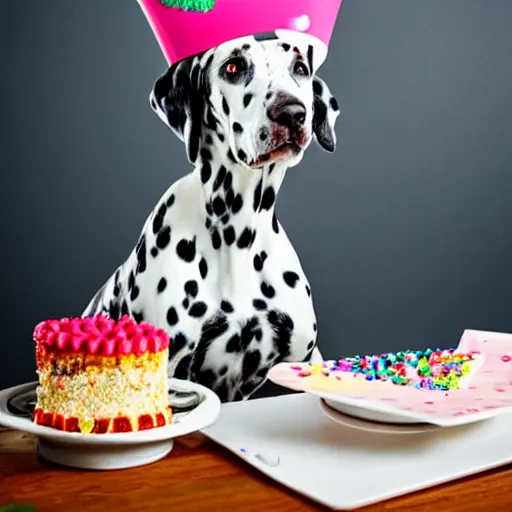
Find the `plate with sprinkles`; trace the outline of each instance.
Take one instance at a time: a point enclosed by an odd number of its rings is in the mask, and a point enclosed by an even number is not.
[[[321,398],[331,407],[342,413],[367,420],[398,424],[425,423],[445,427],[461,425],[483,420],[505,413],[512,413],[512,334],[467,330],[463,334],[457,348],[424,350],[349,357],[317,363],[280,363],[270,370],[269,377],[273,382],[296,391],[303,391]]]

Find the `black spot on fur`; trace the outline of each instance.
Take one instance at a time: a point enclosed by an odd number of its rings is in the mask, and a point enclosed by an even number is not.
[[[152,225],[153,233],[156,234],[162,229],[163,223],[164,218],[167,210],[167,208],[165,204],[161,204],[155,216],[154,216]]]
[[[199,269],[201,277],[204,279],[206,278],[208,271],[208,266],[206,260],[203,258],[202,257],[199,263]]]
[[[281,45],[284,51],[287,52],[289,51],[291,47],[290,45],[286,43],[282,43],[282,45]]]
[[[243,104],[245,108],[247,108],[251,101],[253,97],[253,94],[249,93],[246,93],[244,96],[243,100]]]
[[[156,247],[152,247],[154,248],[151,248],[150,252],[152,257],[155,258],[156,258],[158,254],[158,249]]]
[[[256,335],[256,332],[260,330],[259,326],[259,322],[257,317],[253,317],[247,321],[247,322],[243,327],[241,331],[241,348],[245,351],[249,346],[252,341]]]
[[[237,155],[238,153],[238,157],[241,161],[245,162],[247,156],[245,152],[241,149],[239,149]]]
[[[241,342],[240,335],[236,334],[234,334],[228,341],[225,349],[227,353],[241,352]]]
[[[226,366],[222,366],[219,371],[219,376],[224,376],[227,372],[228,371],[228,367]]]
[[[314,341],[310,341],[307,346],[307,350],[311,350],[314,347],[315,343]]]
[[[218,230],[214,228],[211,233],[211,237],[212,247],[216,250],[218,250],[221,246],[222,242],[221,237]]]
[[[310,73],[312,72],[313,68],[313,47],[312,45],[308,45],[307,56],[307,60]]]
[[[234,309],[231,303],[225,300],[224,300],[222,301],[221,302],[221,306],[220,306],[223,312],[227,313],[231,313],[235,310]]]
[[[272,286],[265,282],[264,281],[261,285],[261,291],[264,296],[270,299],[274,297],[275,295],[275,290]]]
[[[175,201],[175,197],[174,194],[171,194],[167,200],[166,202],[166,206],[169,208],[171,208],[173,205]]]
[[[334,111],[338,111],[339,110],[339,106],[337,100],[333,97],[331,97],[329,101],[331,107]]]
[[[210,202],[209,202],[205,204],[205,208],[208,215],[213,215],[213,211],[212,206]]]
[[[225,228],[223,232],[224,238],[225,243],[229,246],[231,246],[235,240],[236,236],[233,226],[227,226],[229,227]]]
[[[131,271],[129,275],[128,282],[128,290],[131,291],[135,285],[135,276],[133,271]]]
[[[167,280],[163,277],[162,277],[159,282],[157,286],[157,291],[158,293],[162,293],[165,289],[167,285]]]
[[[212,134],[207,133],[205,137],[205,144],[210,145],[214,144],[213,143],[213,139],[211,135]]]
[[[200,318],[204,316],[205,315],[207,311],[207,304],[201,301],[198,301],[191,306],[189,311],[188,312],[189,316],[196,318]]]
[[[111,301],[109,305],[109,309],[108,313],[109,317],[116,321],[120,319],[121,314],[119,304],[117,301]]]
[[[201,149],[200,154],[203,161],[203,162],[210,161],[211,161],[213,157],[211,152],[208,148],[204,147],[202,148]]]
[[[142,273],[146,270],[147,266],[146,247],[146,240],[144,234],[139,240],[136,247],[137,262],[136,273],[138,274]]]
[[[269,186],[270,187],[267,187],[263,194],[263,197],[261,203],[261,209],[264,210],[270,210],[274,204],[276,197],[273,187]]]
[[[171,326],[173,326],[177,324],[179,319],[178,316],[176,309],[172,306],[168,308],[167,315],[166,314],[167,323]]]
[[[253,208],[255,212],[259,210],[258,209],[260,205],[262,197],[262,179],[260,179],[254,191],[253,204]]]
[[[225,138],[223,134],[219,132],[218,131],[217,136],[220,142],[224,142],[225,140]]]
[[[311,296],[311,292],[310,287],[306,284],[305,286],[306,292],[309,297]]]
[[[178,364],[175,370],[173,377],[178,379],[187,380],[189,379],[190,371],[190,367],[192,360],[192,354],[188,354],[188,355],[182,358]]]
[[[232,213],[235,214],[239,212],[243,206],[243,200],[241,195],[239,194],[237,194],[234,198],[233,203],[231,209]]]
[[[262,368],[256,372],[256,377],[262,379],[264,379],[266,376],[269,370],[269,368],[265,367],[263,368]]]
[[[131,291],[130,294],[130,300],[134,302],[139,295],[140,290],[139,289],[137,286],[134,286]]]
[[[121,305],[121,314],[122,316],[127,315],[129,315],[129,311],[127,303],[124,299]]]
[[[188,297],[185,297],[182,302],[182,307],[186,310],[188,310],[190,303],[190,301]]]
[[[140,323],[144,321],[144,315],[142,312],[138,313],[137,312],[133,312],[132,314],[134,319],[136,323]]]
[[[211,176],[212,171],[211,170],[211,166],[209,162],[203,162],[201,169],[201,179],[204,184],[206,184],[210,178]]]
[[[243,231],[238,240],[237,243],[238,248],[242,249],[247,248],[250,246],[252,237],[252,230],[246,227]]]
[[[315,322],[313,325],[313,331],[316,332],[317,330],[317,325]]]
[[[222,99],[222,107],[225,114],[228,115],[230,114],[230,109],[228,104],[224,96]]]
[[[278,234],[279,232],[279,224],[276,216],[274,212],[274,214],[272,220],[272,227],[275,233]]]
[[[159,249],[165,249],[168,245],[170,241],[171,234],[171,230],[170,226],[166,226],[160,230],[156,238],[156,244]]]
[[[230,217],[228,213],[224,215],[221,219],[222,222],[225,226],[229,221]]]
[[[273,328],[274,334],[273,341],[282,360],[289,355],[291,342],[291,337],[294,327],[294,323],[289,315],[272,310],[268,312],[267,319]]]
[[[214,182],[213,189],[214,192],[218,190],[222,184],[226,176],[227,171],[225,167],[221,166]]]
[[[176,248],[177,254],[181,259],[187,262],[191,262],[195,259],[196,251],[195,242],[195,238],[192,240],[181,239]]]
[[[317,80],[314,80],[313,83],[313,91],[315,95],[321,96],[323,92],[323,87],[321,83]]]
[[[231,172],[227,172],[223,184],[224,189],[227,193],[232,187],[232,178],[233,180],[232,174]]]
[[[196,280],[187,280],[184,286],[185,293],[193,297],[196,297],[198,293],[198,284]]]
[[[234,132],[239,134],[243,132],[243,128],[241,124],[237,122],[234,122],[233,125],[233,130]]]
[[[243,360],[242,367],[242,380],[247,381],[255,372],[259,366],[261,360],[261,356],[260,352],[255,350],[256,351],[251,351],[246,353]]]
[[[260,299],[254,299],[253,302],[253,307],[258,310],[261,311],[266,310],[267,308],[267,304],[264,300]]]
[[[196,350],[192,366],[192,372],[195,376],[199,373],[209,348],[214,341],[225,333],[229,329],[229,324],[225,315],[219,314],[206,321],[202,326],[201,337]]]
[[[184,334],[180,333],[178,333],[173,337],[172,341],[169,346],[169,359],[171,359],[187,345],[188,341]]]
[[[213,201],[213,210],[215,214],[219,217],[223,215],[226,210],[226,206],[224,201],[221,197],[217,196]]]
[[[294,288],[299,278],[298,274],[292,271],[287,271],[283,273],[283,279],[288,286],[292,288]]]
[[[263,269],[263,265],[264,261],[262,259],[260,255],[256,254],[253,259],[253,265],[255,270],[259,272],[260,271]]]

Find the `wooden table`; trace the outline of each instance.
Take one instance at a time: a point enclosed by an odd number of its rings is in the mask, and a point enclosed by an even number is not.
[[[273,482],[230,453],[199,434],[189,435],[178,440],[172,453],[166,458],[151,465],[126,470],[107,472],[80,471],[58,467],[38,459],[36,452],[36,439],[31,435],[0,428],[0,506],[14,502],[36,505],[40,512],[204,512],[267,511],[292,512],[321,511],[325,509]],[[438,510],[453,512],[506,512],[512,510],[512,466],[453,483],[360,509],[359,512],[385,512],[389,511],[418,512]]]

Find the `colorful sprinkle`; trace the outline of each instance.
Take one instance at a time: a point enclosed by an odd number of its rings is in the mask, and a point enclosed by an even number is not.
[[[321,375],[328,376],[333,373],[338,372],[352,373],[355,377],[362,374],[369,381],[391,381],[394,385],[413,386],[419,389],[430,390],[442,390],[459,389],[459,380],[470,372],[471,368],[469,362],[475,359],[472,354],[455,353],[455,349],[444,349],[438,348],[434,350],[429,348],[423,351],[405,351],[368,356],[355,356],[342,359],[325,361],[321,364],[315,363],[299,366],[291,366],[291,370],[296,370],[299,377],[307,377],[313,375]],[[502,361],[507,362],[512,359],[507,356],[503,356]],[[339,380],[339,375],[333,375]]]

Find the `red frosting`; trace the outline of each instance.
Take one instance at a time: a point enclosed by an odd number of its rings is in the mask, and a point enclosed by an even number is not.
[[[79,318],[64,318],[57,320],[47,320],[40,323],[34,328],[34,340],[38,346],[70,352],[84,352],[106,356],[113,356],[133,354],[139,356],[147,352],[157,353],[169,347],[170,340],[168,334],[162,329],[153,326],[145,322],[137,323],[126,314],[117,321],[100,314],[93,317]]]

